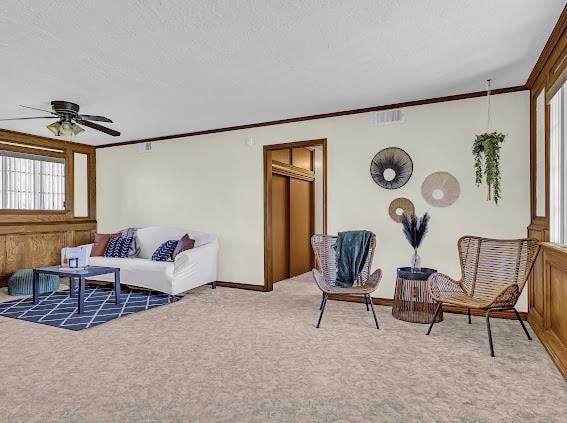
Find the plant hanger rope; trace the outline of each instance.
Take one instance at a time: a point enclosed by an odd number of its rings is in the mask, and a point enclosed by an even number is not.
[[[487,79],[487,128],[487,132],[490,132],[491,126],[491,79]]]
[[[491,118],[491,80],[487,78],[487,132],[476,136],[472,150],[474,158],[475,174],[475,180],[477,187],[482,183],[483,175],[487,186],[487,201],[493,201],[497,204],[501,197],[501,189],[500,185],[501,181],[500,172],[500,151],[502,142],[505,140],[505,135],[499,132],[491,131],[491,127],[492,123]],[[484,170],[483,167],[483,160],[484,162]]]

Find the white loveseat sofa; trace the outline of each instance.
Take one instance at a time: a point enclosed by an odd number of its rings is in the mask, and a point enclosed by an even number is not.
[[[137,257],[127,258],[115,258],[99,256],[89,258],[89,265],[115,267],[120,268],[121,283],[154,290],[172,295],[176,295],[202,285],[212,283],[214,289],[217,278],[217,263],[218,241],[214,236],[201,232],[169,227],[154,226],[137,229],[136,240],[139,253]],[[194,248],[183,252],[177,255],[174,262],[168,261],[152,261],[151,257],[155,250],[164,242],[170,240],[177,240],[187,233],[195,242]],[[113,281],[113,274],[92,277],[93,280],[108,281]]]

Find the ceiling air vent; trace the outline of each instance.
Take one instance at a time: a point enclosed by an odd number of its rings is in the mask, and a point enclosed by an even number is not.
[[[404,122],[403,109],[391,109],[389,110],[385,110],[376,112],[376,125],[377,127],[398,123]]]

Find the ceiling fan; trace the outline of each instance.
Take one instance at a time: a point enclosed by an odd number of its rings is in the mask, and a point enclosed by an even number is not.
[[[27,117],[18,118],[0,119],[0,121],[22,120],[35,119],[52,119],[57,118],[57,121],[48,125],[47,128],[56,136],[70,136],[77,135],[85,130],[77,124],[80,124],[113,136],[120,136],[120,132],[92,122],[95,121],[113,123],[112,120],[103,116],[89,115],[83,115],[78,113],[80,108],[78,104],[66,101],[51,101],[52,111],[42,109],[28,106],[20,106],[30,109],[46,112],[52,114],[49,116]]]

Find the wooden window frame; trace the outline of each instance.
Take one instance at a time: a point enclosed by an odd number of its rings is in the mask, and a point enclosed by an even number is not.
[[[532,235],[543,241],[549,241],[550,207],[550,194],[549,190],[550,174],[550,146],[549,129],[550,119],[549,94],[553,89],[555,84],[563,77],[567,67],[567,5],[563,11],[557,23],[527,81],[526,85],[530,90],[530,194],[531,221],[528,230]],[[544,152],[545,156],[545,195],[546,199],[545,210],[545,216],[537,215],[536,160],[537,141],[536,130],[536,103],[537,97],[542,90],[545,90],[545,146]]]
[[[61,158],[65,160],[65,205],[64,210],[41,210],[19,209],[0,209],[0,224],[62,222],[76,221],[91,222],[96,221],[96,152],[95,147],[78,143],[58,140],[6,130],[0,130],[0,150],[19,152],[41,156]],[[74,217],[74,156],[75,152],[87,155],[87,169],[88,179],[87,183],[88,195],[88,217]]]

